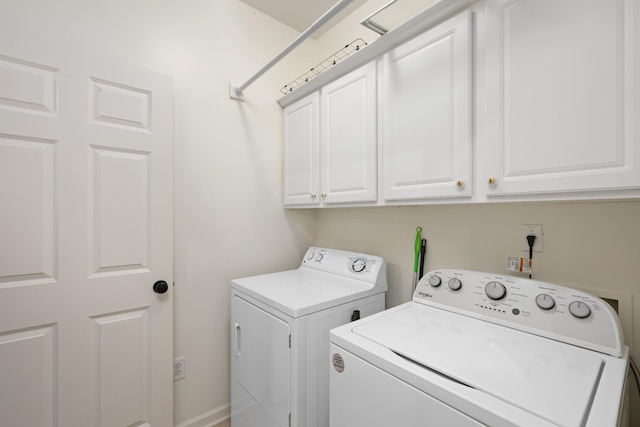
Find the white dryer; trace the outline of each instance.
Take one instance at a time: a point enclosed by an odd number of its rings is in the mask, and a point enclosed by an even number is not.
[[[329,331],[335,327],[384,310],[387,285],[385,262],[381,257],[325,248],[311,247],[307,251],[298,269],[232,280],[231,287],[231,427],[329,427]]]
[[[426,274],[416,288],[412,301],[331,331],[330,417],[331,427],[412,426],[563,426],[614,427],[620,425],[623,419],[628,361],[628,348],[624,345],[618,316],[606,302],[578,290],[528,279],[462,270],[438,270]]]

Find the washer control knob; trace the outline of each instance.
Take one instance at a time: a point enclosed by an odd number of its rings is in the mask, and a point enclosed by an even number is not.
[[[315,254],[316,253],[312,251],[307,255],[307,259],[310,260],[312,260],[314,258]]]
[[[322,260],[324,256],[324,254],[320,253],[318,253],[315,258],[315,261],[318,262],[322,261]]]
[[[442,282],[440,277],[436,275],[434,275],[429,278],[429,284],[433,287],[438,287],[440,286]]]
[[[535,300],[538,307],[543,310],[548,310],[552,309],[555,305],[555,300],[550,295],[546,294],[538,294]]]
[[[591,310],[589,306],[583,302],[579,301],[572,301],[568,307],[570,312],[574,317],[579,318],[586,318],[591,314]]]
[[[490,281],[485,287],[485,292],[488,297],[493,300],[499,300],[505,297],[506,293],[506,287],[502,283],[495,281]]]
[[[457,291],[461,289],[462,285],[462,283],[460,279],[456,278],[451,278],[448,282],[448,287],[452,290]]]
[[[361,258],[357,258],[352,262],[351,267],[352,271],[357,272],[355,273],[360,273],[364,271],[367,265],[366,260],[365,260]]]

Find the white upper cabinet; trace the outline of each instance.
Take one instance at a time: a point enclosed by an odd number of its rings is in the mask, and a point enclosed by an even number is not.
[[[461,197],[470,197],[472,193],[471,173],[472,151],[471,110],[471,29],[470,12],[466,12],[445,22],[383,55],[381,100],[382,162],[383,198],[388,201]]]
[[[633,13],[640,5],[637,0],[487,0],[486,5],[486,91],[487,97],[486,182],[482,183],[488,196],[563,193],[563,198],[605,190],[622,190],[640,187],[640,145],[634,132],[634,123],[640,123],[638,98],[640,45],[640,31]]]
[[[377,135],[376,64],[372,62],[327,85],[322,89],[284,108],[284,205],[289,206],[322,206],[334,204],[373,202],[377,201]]]
[[[285,108],[283,112],[284,130],[284,204],[289,206],[304,205],[314,205],[319,203],[319,148],[320,136],[319,129],[320,117],[319,94],[316,92]]]
[[[377,198],[377,133],[376,66],[373,62],[324,87],[321,92],[321,198],[323,203],[375,202]]]
[[[327,77],[285,103],[285,205],[290,207],[335,206],[370,206],[439,203],[640,198],[640,32],[640,0],[487,0],[473,4],[463,13],[438,17],[438,9],[428,10],[336,66],[344,69],[352,58],[355,71],[333,81]],[[357,55],[366,53],[367,64],[363,66]]]

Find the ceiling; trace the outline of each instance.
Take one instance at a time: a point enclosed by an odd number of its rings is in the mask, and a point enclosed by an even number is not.
[[[239,0],[242,2],[286,25],[291,27],[300,32],[304,31],[314,22],[339,1],[337,0]],[[321,35],[353,11],[364,4],[368,0],[354,0],[348,6],[316,32],[315,36]]]

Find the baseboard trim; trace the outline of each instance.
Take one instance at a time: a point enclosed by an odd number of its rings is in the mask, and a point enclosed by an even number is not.
[[[228,404],[213,409],[195,417],[189,420],[182,422],[174,427],[213,427],[222,422],[230,418],[230,405]]]

